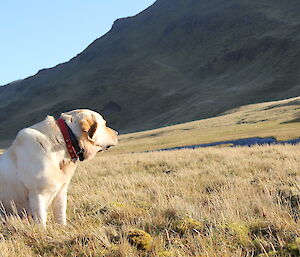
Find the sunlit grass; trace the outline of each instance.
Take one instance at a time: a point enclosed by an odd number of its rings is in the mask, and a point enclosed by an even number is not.
[[[267,256],[275,252],[280,256],[298,256],[300,230],[299,217],[300,146],[265,146],[246,148],[212,148],[166,152],[123,154],[99,154],[95,160],[81,165],[73,178],[69,192],[68,227],[57,226],[50,220],[46,230],[23,220],[9,219],[8,223],[0,225],[0,256],[46,256],[248,256]]]

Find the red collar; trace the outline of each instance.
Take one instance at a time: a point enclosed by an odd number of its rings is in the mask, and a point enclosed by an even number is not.
[[[64,138],[67,149],[73,162],[75,162],[79,159],[78,158],[82,161],[84,159],[83,156],[83,149],[82,149],[78,146],[78,142],[75,136],[71,130],[66,123],[64,119],[60,118],[56,121],[59,127]]]

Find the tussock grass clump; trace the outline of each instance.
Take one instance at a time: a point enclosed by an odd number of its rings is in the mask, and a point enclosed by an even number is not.
[[[181,234],[183,234],[189,231],[190,232],[197,232],[201,231],[204,227],[203,223],[199,221],[192,218],[186,217],[185,217],[178,220],[174,223],[174,230]]]
[[[175,256],[174,252],[170,251],[159,251],[158,253],[158,257],[171,257]]]
[[[150,234],[149,234],[144,231],[136,229],[134,229],[129,231],[127,236],[129,243],[136,247],[139,250],[145,251],[149,251],[152,245],[152,242],[153,240]]]
[[[71,183],[69,194],[68,227],[57,226],[49,219],[47,231],[28,221],[11,217],[4,223],[0,223],[0,256],[109,256],[229,256],[299,256],[300,223],[299,225],[300,146],[265,146],[246,148],[212,148],[166,152],[123,154],[101,154],[93,162],[81,164]],[[166,168],[173,172],[165,173]]]
[[[248,227],[246,225],[236,222],[231,222],[226,225],[226,230],[228,231],[228,235],[231,236],[236,239],[239,244],[243,246],[247,246],[250,244],[251,240],[249,236],[250,232]]]

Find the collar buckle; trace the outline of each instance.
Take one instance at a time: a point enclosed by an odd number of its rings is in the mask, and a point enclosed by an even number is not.
[[[75,162],[78,161],[78,157],[74,157],[76,158],[72,158],[71,160],[73,163],[77,163]]]
[[[83,154],[85,152],[83,148],[79,148],[81,149],[75,153],[78,155]]]

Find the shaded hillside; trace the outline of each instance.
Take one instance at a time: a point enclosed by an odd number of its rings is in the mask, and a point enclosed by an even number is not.
[[[287,3],[277,0],[159,0],[155,4],[136,16],[117,20],[107,34],[96,40],[83,52],[68,62],[49,69],[42,70],[35,75],[19,82],[0,88],[0,111],[1,125],[0,138],[12,137],[21,128],[43,119],[46,114],[55,114],[75,108],[90,108],[103,113],[109,121],[109,125],[123,132],[143,130],[213,116],[232,108],[245,104],[286,98],[300,95],[300,4],[299,0],[291,0]]]

